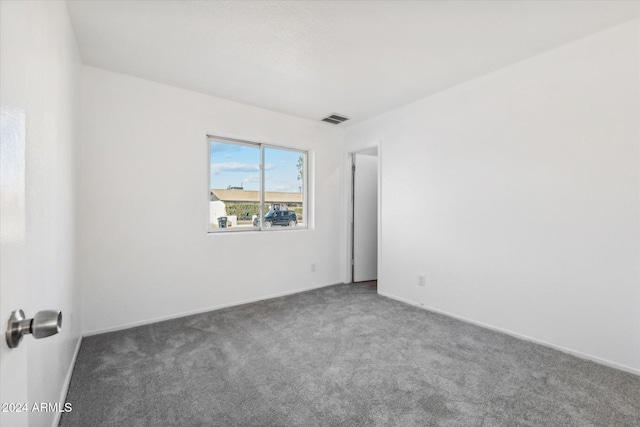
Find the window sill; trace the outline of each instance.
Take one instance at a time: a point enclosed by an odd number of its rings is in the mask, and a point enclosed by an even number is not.
[[[248,233],[260,233],[283,232],[290,232],[303,231],[310,230],[310,227],[306,226],[286,227],[288,226],[273,226],[266,229],[261,230],[256,228],[250,227],[231,227],[224,229],[211,229],[207,231],[207,235],[220,234],[225,234]]]

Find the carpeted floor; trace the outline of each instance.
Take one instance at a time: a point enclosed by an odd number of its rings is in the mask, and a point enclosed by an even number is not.
[[[640,426],[640,377],[603,366],[379,296],[371,283],[333,286],[289,296],[125,330],[83,339],[67,398],[74,410],[62,416],[60,426],[417,426]]]

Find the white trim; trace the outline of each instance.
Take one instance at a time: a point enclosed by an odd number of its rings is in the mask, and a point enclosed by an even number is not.
[[[70,365],[68,369],[58,401],[64,406],[69,389],[72,376],[81,345],[83,337],[81,335],[78,339],[74,353],[72,357]],[[62,413],[63,412],[57,411],[53,421],[52,427],[58,427]]]
[[[380,282],[380,274],[382,262],[381,253],[382,255],[382,223],[383,225],[382,216],[382,202],[383,204],[382,193],[382,139],[379,139],[377,146],[378,168],[378,184],[377,182],[378,200],[377,213],[378,217],[377,230],[377,269],[376,278],[379,284]]]
[[[350,283],[352,279],[351,269],[352,249],[352,224],[351,226],[353,205],[352,200],[353,188],[352,181],[353,177],[352,173],[353,155],[350,151],[344,159],[344,186],[343,199],[344,207],[343,212],[347,214],[344,223],[346,232],[343,234],[344,238],[343,245],[345,252],[344,260],[345,262],[343,272],[343,281],[346,283]]]
[[[206,138],[206,145],[207,155],[205,156],[207,164],[207,178],[206,176],[207,191],[206,193],[207,197],[206,212],[207,218],[205,223],[206,225],[205,233],[209,234],[212,229],[211,224],[211,161],[211,141],[208,135]]]
[[[316,285],[298,289],[271,294],[239,301],[232,302],[205,308],[163,316],[145,320],[97,330],[83,333],[85,337],[123,330],[135,327],[164,321],[222,309],[246,304],[285,296],[304,292],[330,286],[344,284],[339,282],[333,282],[329,283]]]
[[[310,177],[309,168],[310,155],[309,150],[303,154],[304,157],[303,162],[303,175],[301,181],[301,190],[303,190],[303,208],[302,213],[303,217],[303,221],[307,228],[311,228],[311,222],[309,214],[310,210],[309,206],[309,194],[310,188],[309,181]]]
[[[265,212],[265,149],[263,144],[259,145],[260,151],[260,179],[259,202],[259,208],[258,210],[259,214],[258,231],[263,231],[264,227],[264,218],[267,212]],[[226,207],[225,210],[226,213]]]
[[[640,376],[640,370],[605,359],[575,350],[541,340],[488,324],[480,322],[442,310],[427,306],[384,292],[378,291],[379,295],[430,311],[440,314],[494,331],[502,333],[520,339],[531,342],[575,356],[579,358],[589,360],[602,365],[623,371]]]

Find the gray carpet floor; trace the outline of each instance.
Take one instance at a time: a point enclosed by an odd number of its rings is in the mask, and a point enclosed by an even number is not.
[[[85,338],[74,369],[67,401],[72,403],[73,411],[62,415],[60,426],[479,426],[640,426],[640,377],[606,367],[527,342],[379,296],[371,283],[333,286],[284,297]]]

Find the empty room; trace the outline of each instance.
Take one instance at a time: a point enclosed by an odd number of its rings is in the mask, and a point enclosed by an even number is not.
[[[5,334],[0,346],[0,424],[4,427],[201,426],[640,426],[640,1],[268,1],[0,0],[0,233],[0,318]]]

